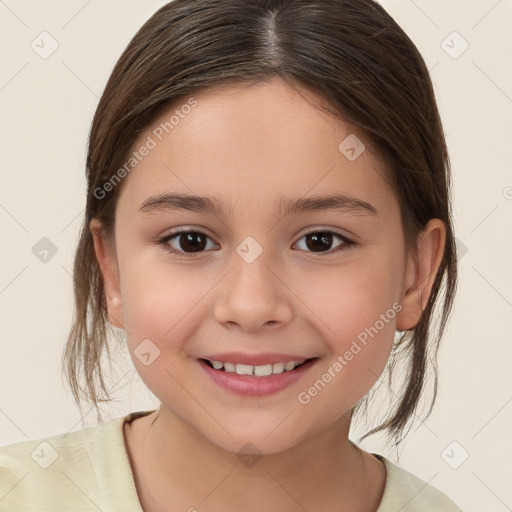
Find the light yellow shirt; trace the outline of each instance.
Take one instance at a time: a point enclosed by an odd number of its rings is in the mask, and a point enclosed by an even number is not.
[[[0,512],[76,512],[81,511],[94,512],[142,512],[124,439],[123,423],[154,411],[137,411],[123,417],[103,422],[95,426],[72,432],[36,440],[24,441],[0,447]],[[380,455],[374,454],[384,462],[387,471],[385,488],[381,502],[376,512],[461,512],[460,508],[440,491]]]

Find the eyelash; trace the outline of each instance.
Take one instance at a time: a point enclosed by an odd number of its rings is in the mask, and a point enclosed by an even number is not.
[[[342,234],[335,231],[327,230],[317,230],[305,234],[298,240],[301,240],[309,235],[320,234],[326,234],[333,235],[344,243],[332,250],[316,253],[311,251],[305,251],[322,257],[331,255],[349,249],[357,244]],[[168,242],[180,235],[185,234],[195,233],[206,236],[209,240],[211,238],[201,231],[188,229],[181,230],[177,230],[158,240],[157,243],[162,246],[164,250],[170,253],[186,257],[193,257],[206,251],[201,251],[193,253],[188,253],[177,250],[169,246]]]

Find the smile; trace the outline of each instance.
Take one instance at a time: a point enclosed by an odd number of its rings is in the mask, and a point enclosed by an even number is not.
[[[237,363],[214,361],[206,359],[204,361],[211,367],[219,371],[224,371],[230,373],[235,373],[239,375],[246,375],[260,377],[264,377],[266,376],[280,374],[286,371],[291,371],[305,363],[307,360],[280,362],[256,366],[252,365]]]
[[[281,354],[251,356],[247,354],[233,353],[231,354],[221,354],[197,359],[202,374],[207,376],[209,381],[229,392],[241,395],[257,397],[274,394],[292,386],[317,364],[319,357],[306,358]]]

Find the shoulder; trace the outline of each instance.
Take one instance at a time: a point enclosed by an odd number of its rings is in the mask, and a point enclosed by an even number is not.
[[[381,455],[373,454],[384,463],[386,470],[386,482],[384,491],[380,505],[377,512],[395,512],[399,510],[402,512],[431,512],[434,510],[437,512],[463,512],[451,499],[438,489],[409,472],[393,463]]]
[[[105,426],[101,425],[70,433],[32,440],[24,441],[0,447],[0,510],[35,510],[35,506],[40,503],[42,510],[50,509],[50,505],[58,506],[57,494],[61,493],[69,497],[76,494],[79,486],[83,488],[85,493],[94,496],[94,471],[91,464],[91,453],[97,433]]]
[[[111,486],[117,487],[119,493],[132,490],[134,503],[138,503],[135,489],[129,486],[133,483],[130,465],[126,453],[122,431],[122,426],[125,421],[140,413],[132,413],[127,416],[102,422],[95,426],[72,432],[0,446],[0,512],[8,512],[16,510],[52,511],[69,509],[80,510],[94,510],[99,506],[115,502],[116,497]],[[122,510],[141,510],[135,507]]]

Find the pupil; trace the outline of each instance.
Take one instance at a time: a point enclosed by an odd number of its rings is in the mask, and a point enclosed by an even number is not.
[[[180,245],[181,249],[187,252],[199,252],[204,249],[206,245],[206,241],[204,237],[199,233],[188,233],[180,235]]]
[[[317,233],[306,236],[308,248],[312,250],[315,249],[322,249],[326,250],[330,249],[332,242],[332,235],[325,233]],[[319,247],[314,244],[319,243],[321,246]],[[311,240],[314,243],[310,243]]]

